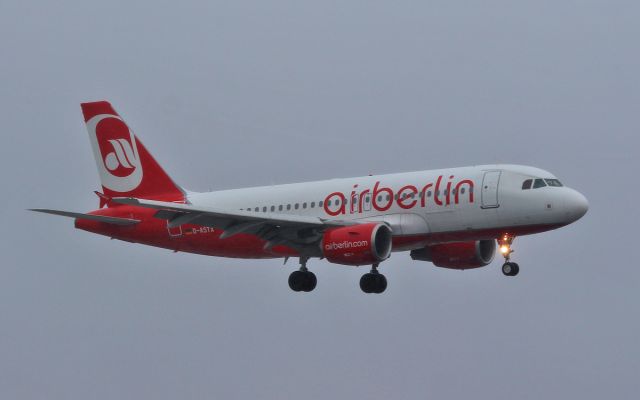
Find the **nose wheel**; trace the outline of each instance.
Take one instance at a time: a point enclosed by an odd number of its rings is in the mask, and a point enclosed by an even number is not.
[[[315,289],[317,284],[317,280],[316,275],[312,272],[308,270],[306,266],[307,258],[301,258],[300,263],[300,269],[291,273],[288,280],[289,287],[296,292],[310,292]]]
[[[515,237],[509,235],[505,235],[498,240],[499,248],[500,253],[504,256],[505,262],[502,266],[502,271],[505,276],[514,276],[518,275],[519,271],[519,266],[517,263],[510,261],[510,257],[513,252],[512,247],[512,243]]]
[[[516,276],[519,272],[519,266],[517,263],[513,262],[505,262],[502,267],[502,271],[505,276]]]

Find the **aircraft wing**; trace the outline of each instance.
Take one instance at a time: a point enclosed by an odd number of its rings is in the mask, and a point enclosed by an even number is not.
[[[236,210],[229,210],[169,202],[132,198],[112,198],[113,202],[158,210],[153,217],[166,220],[169,227],[176,227],[187,223],[215,228],[224,230],[220,239],[227,238],[239,233],[248,233],[253,234],[267,241],[266,248],[281,244],[300,250],[305,247],[315,247],[321,238],[321,233],[328,228],[348,226],[358,224],[353,221],[329,220],[316,217],[273,213],[260,213]]]

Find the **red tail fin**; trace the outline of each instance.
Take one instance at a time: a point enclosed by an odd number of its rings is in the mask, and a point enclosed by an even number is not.
[[[185,192],[177,185],[173,181],[151,155],[109,103],[104,101],[81,104],[103,189],[105,195],[111,197],[133,197],[169,201],[183,201]]]

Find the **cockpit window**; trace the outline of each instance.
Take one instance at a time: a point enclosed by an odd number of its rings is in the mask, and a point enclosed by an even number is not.
[[[546,186],[545,181],[542,179],[535,179],[533,186],[534,189],[544,187]]]
[[[531,188],[533,179],[528,179],[524,181],[522,185],[522,190],[526,190]]]
[[[557,179],[545,179],[545,181],[548,186],[555,187],[561,187],[563,186],[561,182]]]

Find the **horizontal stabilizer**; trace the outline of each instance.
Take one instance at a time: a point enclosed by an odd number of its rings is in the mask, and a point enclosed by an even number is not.
[[[80,219],[92,220],[111,224],[121,226],[128,226],[137,224],[140,222],[139,220],[124,218],[104,216],[64,211],[47,209],[28,209],[32,211],[44,213],[62,216]]]

